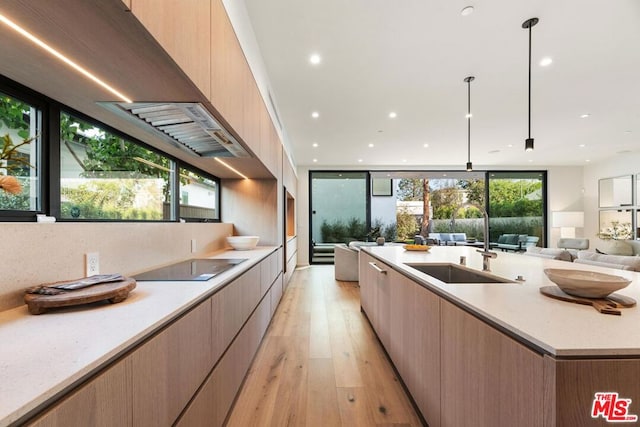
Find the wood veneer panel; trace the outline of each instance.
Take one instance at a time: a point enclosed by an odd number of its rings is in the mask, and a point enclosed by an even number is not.
[[[390,318],[390,349],[389,354],[410,393],[429,425],[434,427],[440,425],[440,382],[441,371],[440,348],[440,298],[428,290],[395,271],[391,271]]]
[[[586,427],[607,425],[605,419],[601,417],[595,419],[591,417],[591,410],[596,392],[617,392],[620,398],[632,399],[629,409],[629,414],[640,416],[640,359],[598,359],[596,360],[565,360],[555,361],[555,386],[553,390],[556,396],[555,417],[550,425],[561,427],[582,426]]]
[[[211,346],[211,304],[207,301],[198,306],[154,337],[131,355],[133,375],[133,425],[138,426],[148,426],[169,425],[173,423],[199,387],[213,365]]]
[[[448,302],[441,299],[442,342],[441,359],[442,368],[441,387],[441,426],[473,425],[478,426],[543,426],[543,357],[537,354]]]
[[[209,0],[190,0],[187,5],[182,0],[131,0],[131,11],[170,55],[207,98],[211,92],[211,68],[210,64],[211,48],[211,8]]]
[[[119,425],[117,426],[132,426],[132,414],[131,365],[129,359],[124,359],[85,385],[48,411],[29,426],[35,427],[97,426],[96,427]]]

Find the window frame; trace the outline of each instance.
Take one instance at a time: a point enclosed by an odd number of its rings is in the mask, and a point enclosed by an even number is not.
[[[176,169],[177,173],[174,174],[176,202],[174,208],[174,214],[178,220],[183,220],[187,222],[221,223],[221,180],[217,177],[183,161],[177,160],[176,163]],[[180,201],[181,195],[179,194],[180,188],[179,174],[181,168],[198,174],[205,178],[212,180],[216,183],[216,196],[217,218],[212,219],[204,218],[200,218],[180,217]]]
[[[34,91],[20,85],[1,75],[0,76],[0,92],[18,100],[29,104],[38,109],[39,133],[36,141],[36,160],[38,173],[39,187],[37,196],[39,203],[39,208],[34,210],[0,210],[0,222],[35,222],[38,214],[45,214],[49,205],[48,190],[50,184],[49,157],[49,144],[45,143],[50,140],[48,131],[49,111],[49,104],[46,99]]]
[[[217,219],[181,218],[188,222],[221,222],[222,212],[221,199],[222,187],[220,178],[197,167],[184,160],[179,159],[163,151],[71,107],[56,101],[0,74],[0,92],[30,104],[39,109],[41,130],[37,148],[39,177],[40,182],[39,191],[40,208],[35,211],[0,210],[0,222],[36,222],[38,213],[55,217],[58,222],[97,222],[122,223],[126,222],[143,223],[171,223],[180,222],[179,211],[179,169],[183,168],[194,172],[215,182],[217,187],[216,198],[218,212]],[[61,218],[61,195],[60,120],[63,113],[68,114],[142,147],[168,159],[175,171],[173,178],[169,180],[171,198],[170,202],[172,219],[152,220],[93,219],[83,219]]]

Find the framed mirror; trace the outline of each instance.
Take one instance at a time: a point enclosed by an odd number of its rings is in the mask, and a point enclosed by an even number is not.
[[[603,210],[599,212],[599,229],[598,236],[605,240],[612,239],[619,240],[634,239],[633,218],[633,210],[629,209],[624,210]]]
[[[599,181],[599,207],[608,207],[631,206],[633,203],[633,175],[626,175],[624,176],[601,179]]]

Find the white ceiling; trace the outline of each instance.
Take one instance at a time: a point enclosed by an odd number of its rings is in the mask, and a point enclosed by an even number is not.
[[[286,129],[297,165],[321,165],[463,168],[467,158],[467,86],[462,79],[472,74],[476,79],[471,84],[471,159],[476,167],[539,167],[549,165],[585,165],[625,151],[640,151],[640,0],[490,0],[478,1],[446,0],[244,0],[261,51],[282,125]],[[532,110],[532,136],[535,140],[535,151],[526,154],[523,148],[527,132],[527,91],[528,31],[521,28],[523,21],[536,16],[541,20],[533,29]],[[313,52],[322,55],[322,64],[313,67],[307,59]],[[465,17],[459,13],[465,6],[474,5],[475,13]],[[550,66],[542,67],[537,64],[546,55],[554,60]],[[321,113],[319,119],[311,119],[312,110]],[[392,110],[399,115],[393,120],[387,116]]]

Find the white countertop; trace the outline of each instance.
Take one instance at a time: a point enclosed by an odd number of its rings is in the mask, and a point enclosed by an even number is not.
[[[224,251],[213,254],[209,258],[244,258],[246,261],[208,281],[200,282],[139,282],[126,300],[120,303],[88,307],[78,307],[52,310],[40,315],[29,315],[26,305],[0,313],[0,426],[7,426],[125,352],[145,337],[202,300],[219,288],[244,272],[277,249],[276,247],[259,247],[249,251]]]
[[[361,248],[391,265],[396,269],[469,311],[498,325],[523,340],[554,356],[640,356],[640,307],[621,308],[622,316],[602,314],[590,306],[556,300],[541,294],[538,289],[543,286],[555,285],[544,275],[543,268],[558,268],[596,271],[625,277],[633,280],[630,285],[616,293],[640,300],[640,273],[572,263],[498,251],[498,257],[491,260],[491,274],[511,280],[515,283],[495,284],[446,284],[403,264],[409,262],[458,263],[461,255],[467,256],[467,266],[478,270],[482,270],[482,258],[475,248],[458,246],[435,246],[428,252],[411,252],[395,246]],[[521,283],[514,280],[519,275],[524,276],[525,282]]]

